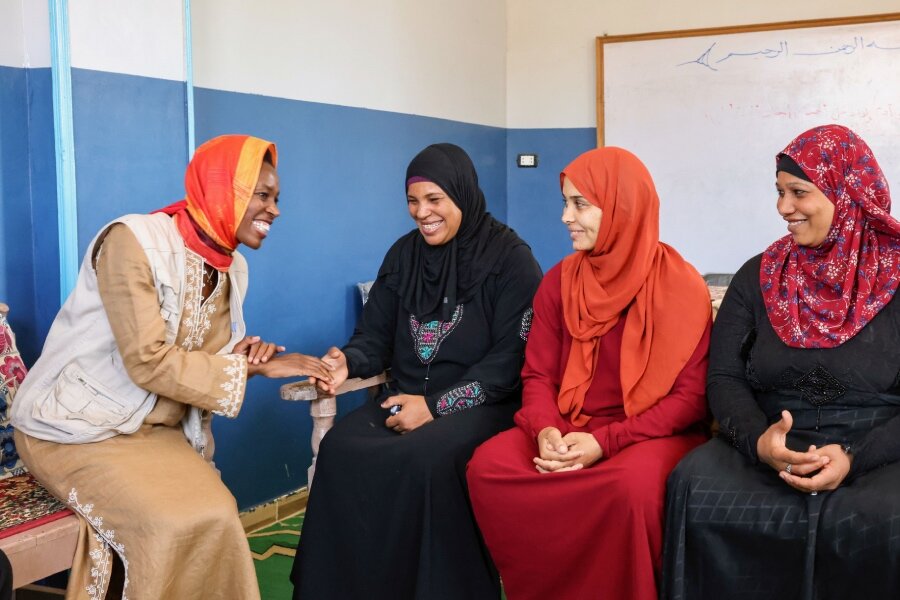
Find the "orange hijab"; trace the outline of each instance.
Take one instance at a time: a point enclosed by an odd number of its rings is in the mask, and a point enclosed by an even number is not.
[[[277,167],[277,151],[274,144],[262,139],[244,135],[224,135],[212,139],[197,148],[185,174],[186,198],[156,211],[172,215],[187,247],[201,256],[210,265],[220,271],[227,271],[232,262],[232,253],[238,245],[236,233],[255,189],[264,159],[268,151],[273,165]]]
[[[559,410],[576,425],[584,426],[591,417],[581,413],[586,393],[592,382],[601,337],[615,326],[623,312],[627,310],[621,348],[621,381],[626,415],[631,416],[645,411],[670,391],[676,378],[695,350],[709,322],[711,310],[708,290],[700,274],[672,248],[659,241],[659,199],[649,172],[636,156],[620,148],[609,147],[589,151],[576,158],[560,175],[561,183],[566,176],[585,198],[603,211],[596,244],[592,251],[580,251],[565,258],[562,264],[562,295],[564,319],[573,340],[558,398]]]

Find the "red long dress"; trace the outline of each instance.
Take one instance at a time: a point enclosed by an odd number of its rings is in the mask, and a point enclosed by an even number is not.
[[[593,417],[585,427],[577,427],[562,417],[557,406],[557,396],[572,340],[563,321],[559,264],[547,273],[534,299],[534,314],[523,372],[523,407],[516,415],[517,427],[499,434],[479,447],[468,465],[467,477],[474,513],[510,600],[537,598],[649,600],[657,599],[656,577],[661,561],[665,488],[668,474],[685,454],[706,439],[699,424],[706,416],[705,386],[708,357],[709,327],[668,394],[643,413],[630,417],[625,416],[619,375],[620,355],[624,318],[601,339],[594,379],[586,395],[583,412]],[[559,473],[538,474],[532,461],[537,454],[536,435],[547,426],[557,426],[563,434],[573,431],[592,432],[603,450],[603,458],[588,469]]]

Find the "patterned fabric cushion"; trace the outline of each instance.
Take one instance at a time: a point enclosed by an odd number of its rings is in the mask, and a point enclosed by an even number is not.
[[[4,538],[64,517],[72,513],[67,507],[55,498],[35,480],[29,472],[21,475],[6,477],[0,481],[0,539]]]
[[[9,418],[12,401],[19,386],[23,380],[27,371],[15,344],[15,338],[5,316],[0,312],[0,480],[24,473],[25,468],[16,450],[13,435],[13,429],[9,422]]]

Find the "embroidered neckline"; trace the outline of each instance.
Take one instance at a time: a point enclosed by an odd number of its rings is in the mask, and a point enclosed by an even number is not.
[[[463,313],[463,304],[458,304],[455,309],[449,321],[436,320],[422,323],[414,315],[410,313],[409,322],[410,332],[414,341],[415,354],[423,364],[430,364],[436,355],[441,344],[457,326],[461,320]]]
[[[181,345],[186,350],[198,349],[204,345],[205,337],[211,328],[211,317],[216,311],[215,301],[222,293],[227,274],[221,273],[217,280],[216,286],[207,300],[203,300],[203,282],[204,260],[197,254],[186,248],[185,257],[185,285],[184,312],[181,324],[189,329]]]

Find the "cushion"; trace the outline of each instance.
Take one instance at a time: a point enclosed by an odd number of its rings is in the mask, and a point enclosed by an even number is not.
[[[16,346],[15,337],[4,314],[0,311],[0,480],[9,477],[20,475],[25,472],[25,468],[16,450],[13,435],[13,429],[9,422],[13,398],[27,371]]]
[[[367,303],[369,293],[374,281],[363,282],[357,283],[357,287],[359,291],[363,305]]]
[[[29,472],[21,475],[6,477],[0,481],[0,539],[14,535],[21,532],[67,516],[72,512],[38,483]]]

